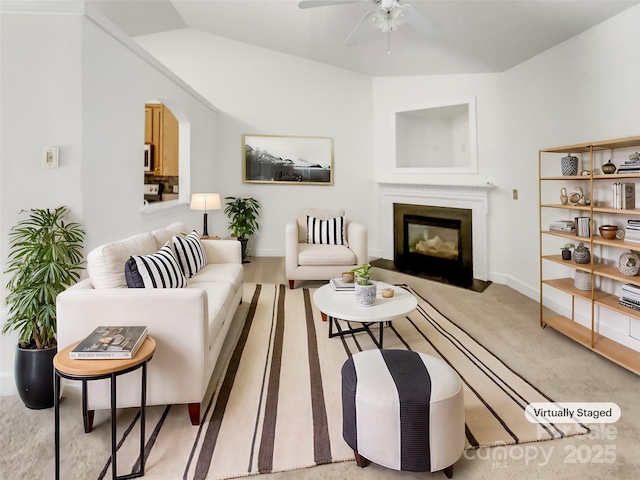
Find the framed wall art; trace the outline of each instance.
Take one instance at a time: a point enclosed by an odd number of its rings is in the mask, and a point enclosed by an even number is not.
[[[333,137],[244,134],[242,140],[243,183],[263,183],[333,185]]]

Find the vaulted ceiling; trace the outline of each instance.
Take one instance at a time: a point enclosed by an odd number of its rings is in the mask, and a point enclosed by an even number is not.
[[[363,0],[352,3],[300,9],[297,0],[106,0],[86,2],[99,10],[131,37],[184,28],[191,28],[265,48],[374,76],[457,74],[502,72],[637,4],[640,0],[421,0],[407,0],[412,6],[443,29],[434,37],[421,36],[410,24],[403,25],[389,35],[373,28],[356,46],[345,46],[344,42],[363,17],[377,6],[370,0]]]

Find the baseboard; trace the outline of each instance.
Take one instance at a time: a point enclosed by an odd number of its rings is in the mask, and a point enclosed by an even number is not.
[[[504,280],[501,282],[497,280],[491,280],[497,283],[501,283],[538,302],[540,300],[539,296],[540,294],[538,289],[530,286],[523,282],[511,276],[506,275],[502,275]]]

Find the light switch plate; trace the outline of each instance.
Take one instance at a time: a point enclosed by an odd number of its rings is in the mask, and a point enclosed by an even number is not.
[[[57,168],[59,165],[59,152],[58,148],[54,147],[48,147],[43,149],[43,168]]]

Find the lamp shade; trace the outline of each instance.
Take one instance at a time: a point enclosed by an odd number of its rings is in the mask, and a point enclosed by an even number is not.
[[[220,195],[216,193],[194,193],[191,197],[190,208],[193,210],[204,210],[204,211],[221,209]]]

